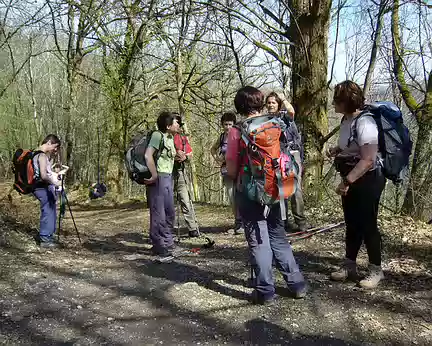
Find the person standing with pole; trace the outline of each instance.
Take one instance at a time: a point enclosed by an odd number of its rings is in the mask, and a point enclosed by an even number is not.
[[[43,139],[41,146],[36,150],[37,154],[33,158],[33,163],[35,170],[35,177],[37,182],[33,194],[39,202],[41,211],[40,220],[39,242],[41,247],[50,249],[59,247],[59,244],[54,241],[54,235],[56,228],[56,221],[57,217],[56,212],[56,186],[62,186],[62,181],[58,179],[57,175],[52,169],[50,158],[56,154],[60,147],[60,140],[55,134],[50,134]]]
[[[174,137],[174,143],[176,150],[175,160],[173,172],[174,184],[174,192],[188,229],[188,233],[189,237],[199,237],[199,230],[195,212],[193,206],[190,191],[190,185],[189,172],[187,168],[187,164],[192,154],[192,149],[186,135],[183,133],[184,131],[182,119],[180,115],[176,115],[176,118],[179,125],[179,132]],[[179,226],[179,220],[177,220],[177,226]]]

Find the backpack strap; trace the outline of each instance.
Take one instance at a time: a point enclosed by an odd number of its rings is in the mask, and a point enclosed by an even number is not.
[[[364,116],[371,116],[373,119],[373,114],[366,110],[367,111],[362,111],[354,120],[352,126],[351,124],[350,132],[350,136],[348,140],[348,146],[353,142],[357,142],[358,135],[357,128],[357,124],[359,119]],[[346,119],[345,115],[342,119],[342,121],[346,120]]]
[[[283,191],[282,180],[282,174],[281,169],[279,163],[277,167],[275,167],[275,172],[277,180],[277,184],[279,192],[279,200],[281,217],[284,222],[286,219],[286,208],[284,195]]]
[[[158,132],[161,134],[161,140],[159,146],[158,150],[157,148],[156,159],[157,159],[161,156],[162,152],[165,147],[164,137],[164,133],[160,132],[162,131],[155,130],[152,134],[153,136],[153,133]]]
[[[165,147],[165,144],[164,133],[161,132],[161,141],[159,146],[157,158],[159,158],[161,156],[162,152]]]
[[[222,147],[223,142],[222,144],[222,142],[224,138],[225,132],[222,132],[219,137],[219,151]]]

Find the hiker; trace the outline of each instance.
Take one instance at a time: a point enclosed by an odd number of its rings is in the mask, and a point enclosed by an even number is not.
[[[154,131],[151,136],[148,146],[145,152],[145,159],[149,170],[151,174],[151,178],[143,180],[147,187],[150,212],[150,238],[153,245],[152,252],[160,258],[166,258],[171,257],[174,249],[174,243],[172,231],[175,217],[175,212],[173,190],[172,174],[176,152],[174,141],[174,136],[179,130],[179,125],[175,116],[170,112],[162,112],[157,119],[157,123],[158,131]],[[156,163],[154,158],[159,148],[162,148]]]
[[[287,214],[287,219],[286,228],[288,232],[305,231],[308,229],[304,212],[304,204],[301,179],[303,163],[303,147],[300,135],[294,120],[295,111],[290,103],[286,102],[286,106],[276,92],[271,92],[266,98],[266,105],[267,109],[270,114],[279,114],[284,121],[287,127],[286,134],[291,147],[291,152],[294,157],[299,168],[298,181],[298,185],[295,194],[290,198],[291,206],[291,210],[293,215],[294,223],[290,222],[288,212]],[[283,108],[287,108],[284,111]]]
[[[223,183],[225,187],[232,209],[235,221],[234,228],[228,230],[229,233],[233,233],[237,235],[242,234],[244,230],[242,226],[241,219],[236,205],[235,192],[235,182],[227,174],[225,155],[226,155],[228,134],[229,130],[236,124],[236,117],[235,113],[231,112],[227,112],[222,115],[221,120],[221,124],[223,131],[220,135],[217,140],[214,144],[211,149],[211,153],[216,162],[220,165],[220,171],[223,179]]]
[[[379,158],[378,147],[378,130],[376,122],[369,116],[360,116],[365,101],[362,90],[356,83],[347,80],[337,85],[334,90],[333,104],[336,112],[343,114],[339,136],[338,146],[330,148],[326,154],[330,157],[335,157],[335,166],[343,179],[337,188],[337,193],[342,196],[342,203],[346,227],[346,258],[341,268],[331,274],[331,279],[339,281],[357,278],[356,258],[363,242],[365,243],[369,259],[369,274],[359,282],[360,286],[366,288],[375,288],[384,277],[381,267],[381,238],[377,224],[377,217],[380,198],[385,185],[385,179],[378,162]],[[357,134],[356,138],[352,140],[354,123],[357,125],[355,130]]]
[[[254,143],[247,145],[242,138],[238,126],[229,129],[226,156],[226,163],[227,173],[236,183],[237,189],[236,198],[241,218],[245,231],[245,236],[248,243],[251,261],[256,275],[256,284],[250,300],[255,304],[267,304],[275,300],[275,289],[272,271],[272,260],[274,259],[286,282],[290,293],[296,298],[301,298],[306,295],[307,287],[303,276],[294,258],[292,250],[287,238],[282,218],[281,204],[277,203],[266,206],[249,198],[250,191],[245,189],[251,184],[243,186],[244,183],[250,182],[252,168],[248,148],[253,147]],[[255,120],[257,125],[261,119],[260,115],[264,107],[264,94],[259,90],[249,85],[240,89],[235,96],[234,103],[238,113],[251,121]],[[279,146],[281,141],[277,140],[272,142]]]
[[[60,141],[57,135],[51,134],[46,136],[41,145],[36,151],[41,151],[33,157],[33,163],[35,170],[35,178],[36,184],[33,193],[38,200],[40,204],[41,213],[40,218],[40,226],[38,242],[42,248],[56,248],[60,245],[54,241],[54,235],[56,228],[56,221],[57,217],[56,212],[56,189],[62,185],[58,175],[53,171],[52,167],[51,160],[57,152],[60,146]]]
[[[182,211],[188,230],[189,237],[199,237],[199,232],[196,217],[192,203],[190,192],[190,184],[189,173],[186,167],[188,161],[192,154],[192,149],[187,137],[183,132],[183,126],[184,124],[180,115],[177,115],[176,118],[179,125],[179,133],[176,133],[174,137],[174,142],[176,150],[175,160],[173,172],[175,197]]]

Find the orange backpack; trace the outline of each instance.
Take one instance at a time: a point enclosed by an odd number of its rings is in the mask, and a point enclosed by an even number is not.
[[[282,120],[274,116],[264,115],[265,116],[251,117],[245,120],[236,126],[241,132],[240,151],[240,161],[241,165],[239,177],[239,188],[248,198],[261,204],[267,206],[280,202],[282,220],[286,220],[286,212],[285,201],[293,195],[297,189],[299,168],[290,152],[289,144],[286,138],[286,125]],[[269,210],[266,206],[264,213],[266,217]]]
[[[13,157],[13,170],[15,177],[13,188],[21,194],[28,194],[33,192],[35,188],[37,181],[35,175],[35,169],[33,161],[34,156],[35,156],[43,151],[34,151],[26,149],[18,149],[15,153]]]

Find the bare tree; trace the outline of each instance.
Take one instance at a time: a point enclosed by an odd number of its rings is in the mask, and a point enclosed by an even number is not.
[[[379,6],[378,13],[375,26],[375,29],[373,33],[373,43],[369,63],[368,68],[365,79],[364,84],[363,90],[365,95],[368,95],[371,87],[373,74],[375,68],[379,47],[381,41],[383,21],[384,19],[384,14],[386,13],[389,0],[379,0]],[[373,18],[372,18],[370,10],[368,8],[368,12],[371,17],[371,22],[373,22]]]

